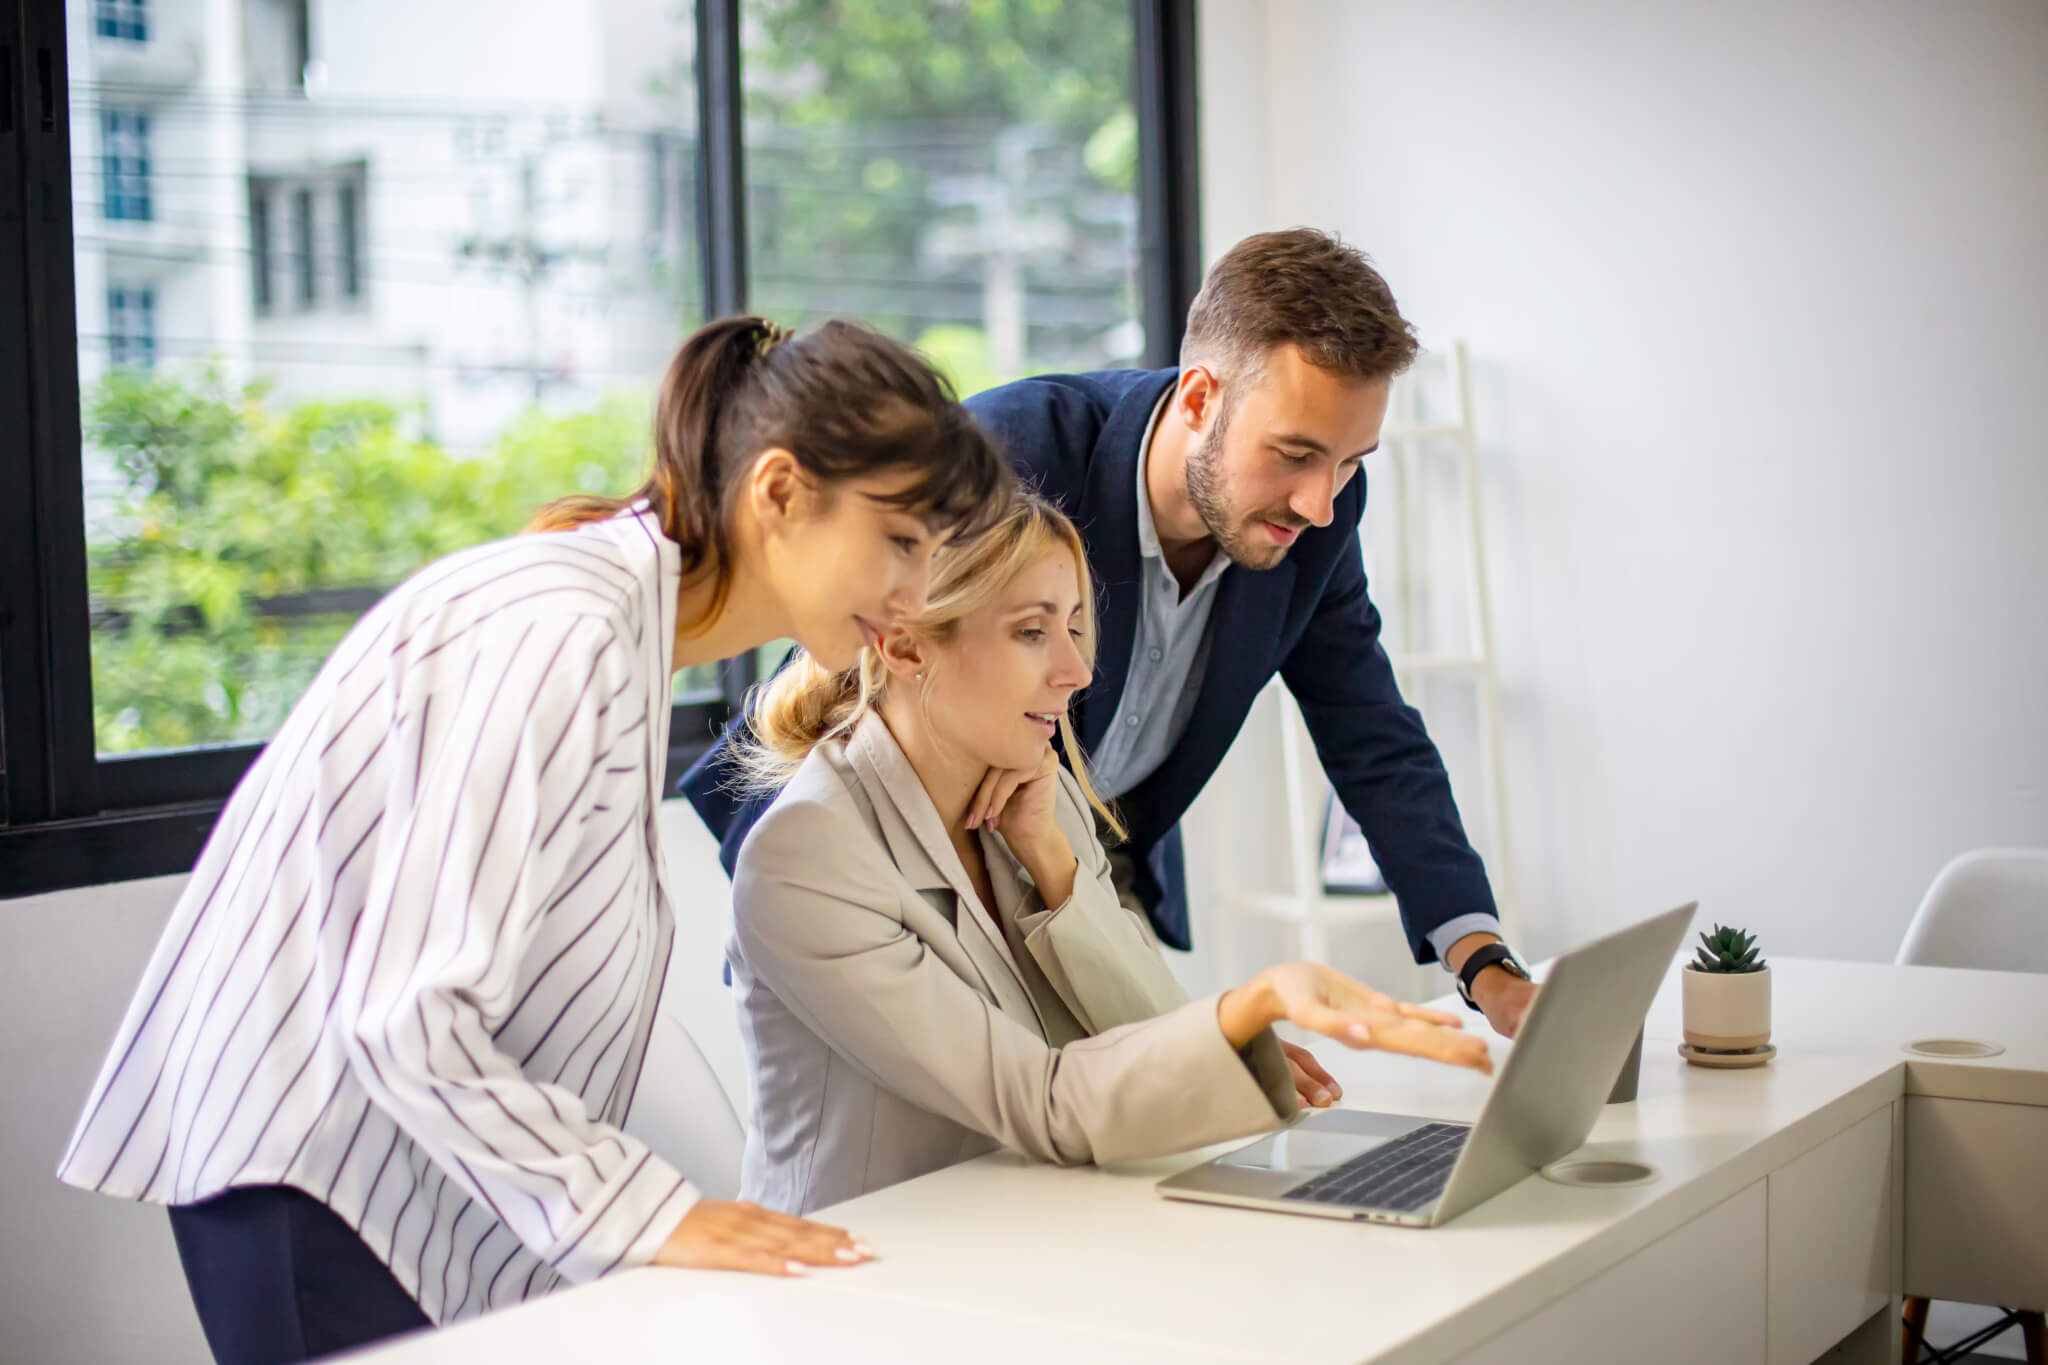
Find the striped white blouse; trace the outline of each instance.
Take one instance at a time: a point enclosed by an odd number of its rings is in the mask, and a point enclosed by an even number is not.
[[[680,554],[645,507],[568,532],[517,537],[440,560],[392,593],[351,630],[228,803],[144,975],[58,1172],[69,1184],[166,1205],[200,1201],[236,1185],[287,1184],[316,1197],[349,1223],[437,1324],[649,1260],[699,1196],[679,1174],[618,1128],[632,1101],[673,938],[655,819],[665,754]]]

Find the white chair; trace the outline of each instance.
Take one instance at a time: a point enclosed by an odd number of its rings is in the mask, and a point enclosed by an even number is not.
[[[1996,848],[1971,851],[1955,858],[1938,873],[1909,925],[1896,959],[1897,964],[2048,973],[2048,849]],[[2044,1319],[2040,1312],[2011,1311],[1958,1345],[1938,1350],[1929,1346],[1934,1361],[1946,1362],[2016,1325],[2021,1326],[2028,1360],[2041,1362],[2044,1354]],[[1925,1298],[1906,1299],[1903,1360],[1909,1365],[1920,1360],[1929,1305]]]
[[[745,1131],[712,1067],[683,1026],[663,1010],[656,1017],[626,1130],[693,1182],[707,1197],[729,1200],[738,1197]]]
[[[1956,857],[1937,875],[1910,923],[1896,959],[1898,964],[2048,973],[2048,849],[1997,848],[1972,851]]]

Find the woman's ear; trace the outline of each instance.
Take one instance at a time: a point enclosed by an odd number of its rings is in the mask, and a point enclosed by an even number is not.
[[[791,452],[780,447],[770,447],[757,456],[747,476],[743,493],[757,522],[766,530],[778,530],[808,509],[812,493],[811,481]]]
[[[880,654],[884,666],[892,678],[898,680],[921,680],[928,668],[929,659],[927,643],[901,627],[892,627],[881,637]]]

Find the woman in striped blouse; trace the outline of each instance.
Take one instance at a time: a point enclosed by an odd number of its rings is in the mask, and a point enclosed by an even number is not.
[[[922,609],[931,552],[949,534],[972,531],[1009,496],[1012,475],[936,375],[908,349],[842,321],[793,339],[760,318],[707,325],[681,347],[658,395],[653,475],[631,499],[569,498],[544,509],[531,534],[457,554],[422,571],[369,612],[340,645],[226,806],[131,1003],[58,1174],[77,1187],[167,1205],[197,1309],[219,1360],[305,1360],[645,1263],[789,1273],[866,1257],[845,1233],[745,1205],[711,1200],[619,1127],[631,1104],[673,937],[656,826],[674,671],[793,636],[816,658],[847,667],[893,623]]]

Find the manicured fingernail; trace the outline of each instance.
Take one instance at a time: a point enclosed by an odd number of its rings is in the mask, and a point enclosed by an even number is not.
[[[1319,1105],[1326,1105],[1331,1101],[1332,1097],[1331,1093],[1326,1089],[1318,1089],[1314,1094],[1314,1102]]]
[[[856,1240],[853,1243],[853,1248],[861,1255],[872,1257],[876,1254],[871,1246],[862,1241]]]
[[[804,1264],[795,1260],[788,1260],[784,1265],[789,1274],[796,1276],[806,1275],[809,1271]]]
[[[851,1248],[840,1248],[835,1251],[835,1258],[844,1263],[854,1263],[861,1259],[861,1253]]]
[[[1366,1026],[1360,1023],[1349,1024],[1347,1031],[1350,1036],[1361,1041],[1369,1041],[1370,1034]]]

